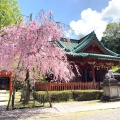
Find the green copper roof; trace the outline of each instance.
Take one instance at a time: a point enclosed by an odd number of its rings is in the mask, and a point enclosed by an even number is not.
[[[67,52],[66,53],[66,54],[71,56],[78,57],[91,57],[101,59],[107,60],[111,60],[120,61],[120,57],[108,55],[101,54],[89,53],[81,53],[83,52],[79,53]]]
[[[80,40],[80,43],[76,46],[74,51],[72,52],[78,52],[87,46],[90,42],[91,41],[92,41],[95,36],[93,35],[95,35],[94,32],[92,32],[85,37],[83,38],[85,39]]]
[[[57,42],[58,46],[62,48],[64,48],[64,50],[66,53],[66,54],[71,56],[71,55],[75,57],[95,57],[99,59],[111,60],[115,60],[120,61],[120,55],[116,53],[115,53],[108,49],[102,44],[101,43],[97,38],[95,33],[94,31],[92,32],[79,40],[76,40],[70,39],[70,42],[68,42],[63,38]],[[105,53],[106,54],[87,53],[86,53],[82,50],[89,45],[92,41],[93,39],[97,41],[96,42],[101,48]]]
[[[65,51],[73,51],[74,49],[78,44],[78,43],[75,39],[75,42],[71,42],[61,41],[61,40],[57,42],[59,43],[57,43],[61,48],[65,48]]]

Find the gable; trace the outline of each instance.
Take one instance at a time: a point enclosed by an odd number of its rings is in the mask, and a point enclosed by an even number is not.
[[[99,45],[99,41],[98,43],[94,38],[84,49],[83,48],[81,52],[91,53],[102,54],[107,54],[105,50]]]
[[[91,45],[84,50],[83,52],[90,53],[91,53],[104,54],[96,45],[93,44]]]
[[[109,50],[103,45],[101,43],[97,38],[95,33],[93,32],[95,31],[92,32],[85,37],[84,36],[84,40],[83,38],[81,39],[80,40],[79,44],[77,45],[73,51],[74,53],[78,53],[83,52],[81,53],[85,52],[92,53],[100,54],[111,55],[115,55],[117,54]],[[95,48],[92,46],[97,46]]]

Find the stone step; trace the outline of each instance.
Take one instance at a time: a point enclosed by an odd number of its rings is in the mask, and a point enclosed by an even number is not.
[[[0,104],[0,106],[7,105],[7,101],[1,101]]]
[[[5,97],[0,97],[0,102],[3,101],[7,101],[7,98]]]
[[[0,94],[6,94],[6,90],[0,90]]]
[[[10,94],[6,93],[6,90],[0,90],[0,105],[6,105],[9,95]]]

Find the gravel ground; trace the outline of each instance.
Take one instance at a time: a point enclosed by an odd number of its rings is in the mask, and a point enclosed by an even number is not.
[[[0,106],[0,120],[41,120],[39,119],[46,120],[89,120],[104,120],[102,119],[109,120],[120,120],[120,102],[100,103],[102,102],[96,101],[87,101],[85,102],[74,102],[58,103],[54,103],[52,108],[40,108],[22,109],[18,109],[9,111],[5,111],[5,106]]]
[[[119,112],[120,114],[120,109],[108,109],[106,110],[89,111],[82,112],[70,113],[66,113],[61,115],[55,114],[46,114],[46,116],[44,116],[38,115],[26,118],[25,120],[41,120],[39,119],[44,120],[120,120],[120,116]]]
[[[0,120],[120,120],[120,101],[114,102],[108,102],[104,103],[99,101],[99,100],[92,101],[74,102],[73,102],[53,103],[53,107],[51,108],[45,107],[47,108],[36,108],[22,109],[18,109],[9,111],[5,111],[6,106],[6,96],[3,95],[3,93],[1,93],[0,98]],[[48,104],[45,105],[48,106]]]
[[[4,111],[4,107],[3,106],[1,110],[0,108],[0,120],[120,120],[120,108],[111,109],[99,110],[90,111],[76,112],[68,113],[70,112],[66,113],[61,113],[54,108],[41,108],[25,109],[8,111]]]

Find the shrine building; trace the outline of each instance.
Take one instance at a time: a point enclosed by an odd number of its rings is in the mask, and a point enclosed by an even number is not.
[[[108,70],[112,68],[112,66],[115,66],[120,64],[120,54],[117,54],[108,49],[98,40],[94,31],[92,32],[81,39],[80,40],[76,40],[70,39],[70,42],[66,42],[66,40],[64,39],[62,39],[58,42],[60,47],[64,49],[68,58],[68,62],[69,60],[71,65],[73,63],[77,65],[81,74],[81,76],[78,76],[79,78],[76,77],[75,81],[79,81],[88,82],[92,81],[99,82],[103,81],[104,77],[104,76],[107,71]],[[77,72],[75,71],[74,71],[75,73]]]
[[[63,83],[59,84],[55,83],[49,83],[48,85],[48,89],[51,90],[58,90],[77,89],[100,89],[100,86],[104,79],[105,73],[112,68],[112,66],[120,65],[120,54],[115,53],[108,49],[100,42],[96,36],[95,32],[94,31],[92,32],[79,40],[71,39],[70,38],[70,42],[67,42],[66,39],[63,38],[57,42],[58,46],[62,48],[66,54],[68,59],[69,63],[73,65],[73,71],[75,75],[70,83]],[[77,65],[79,70],[79,72],[80,74],[77,73],[76,69],[74,69],[74,65]],[[39,87],[43,85],[36,85],[36,89],[37,87],[39,90],[43,87]]]
[[[73,67],[73,71],[75,75],[69,83],[53,83],[49,82],[48,85],[48,90],[59,90],[78,89],[100,89],[102,83],[104,79],[105,73],[112,68],[112,66],[120,65],[120,54],[115,53],[108,49],[98,40],[94,31],[92,32],[79,40],[71,39],[70,38],[70,42],[67,42],[65,38],[60,39],[57,43],[59,47],[63,49],[67,56],[67,58],[69,62]],[[12,90],[12,73],[7,71],[0,71],[0,89],[7,89]],[[43,85],[43,83],[37,83],[34,87],[38,90],[45,90],[45,88]],[[80,74],[79,75],[75,68],[74,65],[77,65]]]

